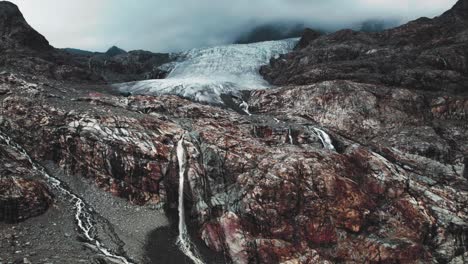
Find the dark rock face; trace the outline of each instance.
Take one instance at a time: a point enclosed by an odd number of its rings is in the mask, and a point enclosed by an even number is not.
[[[273,23],[261,25],[256,27],[250,31],[241,35],[234,43],[239,44],[244,44],[265,41],[280,40],[290,38],[295,38],[300,37],[305,28],[304,24],[297,24],[283,23],[279,22],[277,23]]]
[[[36,51],[46,51],[52,49],[47,40],[30,26],[27,23],[16,5],[6,1],[0,1],[0,49],[3,51],[13,49],[22,49],[27,48]]]
[[[359,31],[364,32],[380,32],[385,30],[391,28],[398,26],[397,22],[396,21],[386,20],[371,19],[363,22],[362,22],[360,26]]]
[[[70,55],[74,55],[69,60],[80,68],[84,69],[97,76],[99,76],[106,82],[111,83],[126,82],[139,80],[164,78],[168,72],[158,68],[160,66],[173,60],[171,59],[170,54],[154,53],[147,51],[138,50],[134,51],[126,52],[115,47],[117,49],[111,48],[107,53],[96,53],[91,55],[84,53],[77,54],[76,52]]]
[[[0,221],[3,221],[7,223],[15,223],[44,213],[52,203],[52,197],[45,185],[37,181],[7,177],[0,179],[0,189],[1,193],[0,198]]]
[[[128,53],[126,51],[115,46],[114,46],[110,48],[105,52],[105,56],[106,55],[111,57],[124,54]]]
[[[306,28],[303,32],[300,40],[295,49],[302,49],[306,47],[313,41],[322,35],[323,35],[322,33],[308,28]]]
[[[62,49],[62,50],[69,53],[73,55],[84,56],[91,56],[96,55],[97,52],[95,52],[84,50],[73,48],[66,48]]]
[[[466,92],[468,85],[467,75],[468,71],[466,62],[468,57],[467,51],[468,21],[466,17],[465,1],[460,1],[453,9],[434,19],[419,19],[397,28],[377,33],[356,32],[351,30],[343,30],[317,39],[291,53],[274,60],[269,65],[262,68],[261,72],[267,80],[277,85],[302,85],[329,80],[351,80],[360,82],[434,91],[448,91],[458,93]],[[309,38],[305,34],[304,39]]]
[[[454,15],[459,17],[463,19],[467,19],[468,15],[468,1],[464,0],[459,0],[453,8],[444,14],[445,15]]]
[[[101,75],[108,82],[123,82],[139,80],[164,78],[169,73],[158,68],[160,66],[171,61],[169,54],[153,53],[151,52],[138,50],[112,56],[111,58],[98,56],[90,58],[89,63],[91,70],[97,74]]]

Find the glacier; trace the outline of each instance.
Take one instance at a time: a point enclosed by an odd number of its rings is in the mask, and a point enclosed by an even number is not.
[[[160,67],[172,69],[165,79],[156,79],[116,84],[112,85],[123,93],[150,95],[158,95],[167,94],[178,95],[196,101],[222,105],[221,94],[238,94],[242,90],[248,90],[265,89],[271,87],[258,72],[261,66],[269,63],[270,59],[289,52],[294,48],[299,38],[276,41],[269,41],[250,44],[233,44],[208,48],[194,49],[177,55],[177,60]]]

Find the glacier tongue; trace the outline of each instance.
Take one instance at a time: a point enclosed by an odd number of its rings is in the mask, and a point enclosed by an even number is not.
[[[271,58],[284,54],[292,50],[299,39],[286,39],[288,40],[271,41],[249,44],[236,44],[200,49],[194,49],[181,54],[176,62],[171,63],[172,70],[166,79],[149,80],[117,84],[113,85],[123,92],[129,92],[133,94],[146,94],[151,95],[170,94],[179,95],[196,101],[212,103],[218,104],[222,103],[220,94],[235,93],[241,90],[247,90],[264,89],[270,87],[259,73],[259,68],[263,65],[268,64]]]

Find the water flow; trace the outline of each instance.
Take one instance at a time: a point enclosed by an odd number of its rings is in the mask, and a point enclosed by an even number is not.
[[[61,181],[51,175],[40,165],[32,159],[25,149],[15,142],[8,136],[1,131],[0,132],[0,140],[2,140],[9,146],[26,157],[32,168],[38,172],[55,188],[65,195],[70,197],[72,202],[74,203],[75,215],[75,219],[80,230],[87,240],[95,246],[99,252],[119,263],[128,264],[132,264],[126,258],[113,254],[96,239],[90,234],[94,226],[91,219],[91,210],[82,199],[67,189]]]
[[[262,77],[259,73],[259,68],[263,65],[268,64],[271,58],[287,53],[292,50],[299,39],[287,39],[289,40],[271,41],[249,44],[235,44],[210,48],[196,49],[180,54],[180,59],[175,62],[161,66],[167,68],[172,68],[172,70],[166,79],[150,80],[119,84],[114,85],[122,92],[130,92],[133,94],[148,94],[152,95],[169,94],[179,95],[194,100],[204,102],[222,104],[221,94],[235,93],[241,90],[252,90],[269,88],[270,86]]]
[[[292,135],[292,130],[290,127],[288,130],[289,143],[292,145],[294,145],[294,143]]]
[[[184,146],[184,135],[179,141],[177,145],[177,156],[179,167],[179,190],[178,205],[179,221],[178,225],[179,233],[177,242],[181,251],[188,257],[196,264],[202,264],[204,263],[199,256],[190,239],[187,229],[185,221],[184,202],[184,181],[187,163],[186,154]]]
[[[315,131],[322,143],[325,148],[330,150],[334,151],[336,150],[329,135],[327,133],[320,129],[316,128],[314,128]]]
[[[250,116],[252,116],[252,115],[249,111],[249,106],[247,102],[243,101],[242,102],[239,106],[244,112]]]

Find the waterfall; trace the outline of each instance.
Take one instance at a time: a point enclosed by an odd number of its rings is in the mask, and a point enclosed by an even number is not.
[[[204,263],[199,256],[190,239],[187,229],[185,221],[184,202],[184,181],[186,170],[187,165],[187,161],[185,149],[183,145],[184,141],[184,136],[178,141],[176,152],[179,166],[179,186],[178,207],[179,221],[178,225],[179,233],[177,243],[179,246],[180,250],[196,264],[202,264]]]
[[[81,232],[89,242],[95,246],[100,253],[112,259],[117,263],[126,264],[132,264],[124,257],[113,254],[99,241],[90,234],[94,226],[91,219],[92,215],[90,212],[92,211],[83,200],[69,190],[67,188],[62,182],[48,173],[41,165],[34,161],[26,151],[26,150],[16,143],[8,136],[1,131],[0,132],[0,140],[2,140],[9,146],[24,156],[31,165],[34,170],[38,172],[55,188],[65,195],[70,197],[72,202],[74,203],[75,215],[75,219]]]
[[[292,135],[292,130],[290,127],[288,130],[288,131],[289,142],[292,146],[294,143]]]
[[[252,90],[269,88],[270,86],[262,77],[259,73],[259,68],[263,65],[268,64],[271,58],[292,51],[299,39],[286,39],[288,40],[271,41],[249,44],[236,44],[207,48],[195,49],[179,54],[179,60],[160,67],[173,69],[165,79],[149,80],[118,84],[113,85],[122,92],[136,94],[147,94],[151,95],[170,94],[179,95],[196,101],[219,104],[222,104],[220,94],[226,94],[235,93],[241,90]]]
[[[325,148],[334,151],[336,150],[329,135],[327,133],[320,129],[316,128],[314,128],[315,131],[322,143],[324,147]]]
[[[248,106],[247,102],[243,101],[242,102],[239,106],[244,112],[250,116],[252,115],[249,111],[249,104]]]

